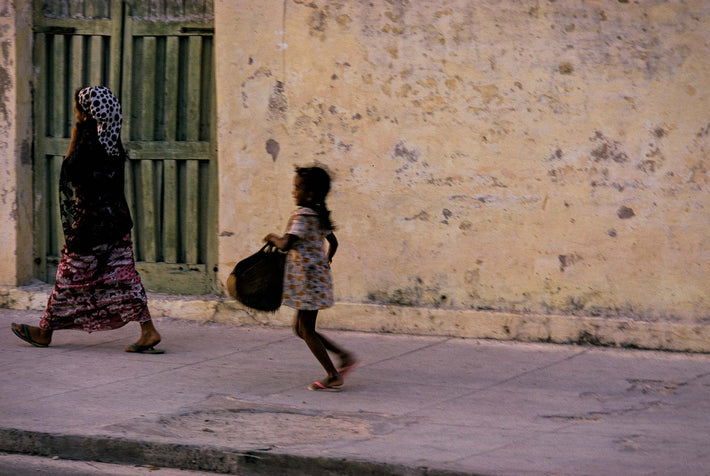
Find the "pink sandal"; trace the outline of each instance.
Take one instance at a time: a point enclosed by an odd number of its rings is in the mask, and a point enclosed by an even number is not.
[[[339,386],[329,386],[322,383],[318,381],[316,381],[307,387],[308,390],[313,391],[326,391],[335,392],[340,391],[340,390]]]

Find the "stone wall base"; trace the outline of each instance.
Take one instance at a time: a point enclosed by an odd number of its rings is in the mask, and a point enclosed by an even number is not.
[[[613,318],[560,315],[517,314],[486,311],[423,308],[352,303],[338,303],[331,309],[323,312],[319,317],[319,326],[325,328],[370,332],[446,336],[563,344],[578,344],[688,352],[710,352],[710,325],[648,321],[624,318]],[[179,296],[149,293],[149,307],[154,318],[165,317],[217,322],[238,325],[291,326],[294,311],[285,307],[274,313],[264,313],[248,310],[232,299],[216,295],[198,296]],[[51,288],[50,284],[40,283],[21,287],[0,286],[0,308],[44,311]]]

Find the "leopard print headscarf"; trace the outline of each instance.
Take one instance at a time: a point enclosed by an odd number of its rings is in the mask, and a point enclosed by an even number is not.
[[[119,150],[118,146],[122,124],[122,116],[120,103],[116,97],[109,88],[102,86],[94,86],[81,89],[78,95],[79,102],[82,108],[96,120],[99,141],[109,155],[119,155]]]

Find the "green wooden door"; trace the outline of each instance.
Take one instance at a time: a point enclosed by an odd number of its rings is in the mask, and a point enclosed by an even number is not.
[[[127,175],[132,187],[126,190],[135,221],[134,238],[139,270],[148,288],[181,293],[205,293],[213,289],[216,236],[216,153],[214,61],[214,34],[211,2],[135,1],[127,8],[124,21],[122,101],[125,106],[123,137],[131,159]]]
[[[74,120],[72,95],[77,86],[106,84],[120,97],[124,115],[122,138],[129,155],[126,174],[126,193],[135,223],[133,235],[137,265],[147,289],[161,292],[203,294],[213,291],[215,275],[217,190],[215,110],[213,5],[211,0],[139,0],[122,2],[115,0],[44,0],[35,7],[35,63],[38,75],[35,103],[36,130],[35,205],[37,220],[37,276],[48,282],[53,282],[63,240],[59,214],[57,183],[62,159],[67,149]]]

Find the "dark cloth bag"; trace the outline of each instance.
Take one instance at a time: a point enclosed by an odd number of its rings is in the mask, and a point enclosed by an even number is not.
[[[227,287],[229,294],[241,303],[250,308],[261,311],[274,312],[280,308],[282,300],[284,270],[287,253],[280,251],[272,243],[267,243],[259,251],[237,263],[227,281]]]

